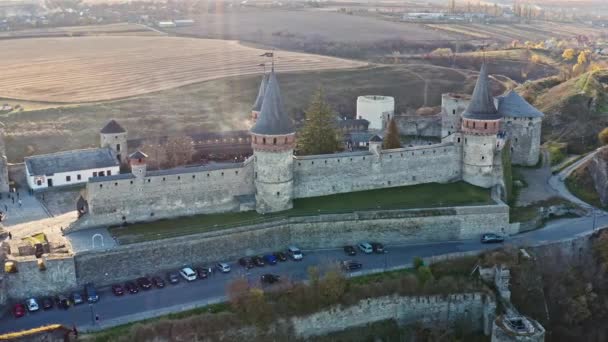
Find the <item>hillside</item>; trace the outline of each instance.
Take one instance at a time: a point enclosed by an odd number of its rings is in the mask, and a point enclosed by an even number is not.
[[[608,124],[608,97],[605,90],[608,85],[608,69],[596,72],[589,72],[564,82],[560,81],[557,77],[550,77],[531,82],[527,82],[517,89],[525,98],[546,114],[543,127],[544,140],[552,140],[568,143],[570,152],[580,152],[595,147],[597,133]]]

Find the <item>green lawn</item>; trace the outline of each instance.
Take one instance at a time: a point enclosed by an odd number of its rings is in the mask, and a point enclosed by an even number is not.
[[[428,208],[447,206],[479,205],[492,203],[489,189],[484,189],[462,182],[446,184],[439,184],[435,183],[357,192],[318,197],[299,199],[295,200],[293,209],[278,213],[262,215],[253,211],[245,212],[202,215],[130,225],[123,227],[116,227],[110,228],[110,233],[116,237],[121,244],[131,243],[216,230],[242,225],[258,223],[287,217],[315,215],[325,213],[343,213],[368,210],[387,209]]]

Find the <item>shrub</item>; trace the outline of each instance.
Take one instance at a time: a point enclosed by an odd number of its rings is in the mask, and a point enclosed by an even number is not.
[[[413,266],[417,271],[420,267],[424,266],[424,260],[420,257],[415,257],[413,260]]]
[[[428,266],[420,266],[417,270],[417,275],[418,279],[422,285],[423,285],[430,281],[434,280],[434,277],[431,270]]]

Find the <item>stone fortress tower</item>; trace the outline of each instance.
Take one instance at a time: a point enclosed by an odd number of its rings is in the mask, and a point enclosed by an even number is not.
[[[462,121],[461,128],[464,140],[463,151],[463,180],[471,184],[487,188],[499,183],[495,166],[500,163],[499,142],[502,134],[501,129],[502,117],[497,110],[490,90],[486,64],[484,62],[472,96],[469,105],[462,115]]]
[[[252,108],[251,118],[252,124],[255,124],[260,114],[264,98],[266,86],[268,81],[268,75],[264,73],[256,99]]]
[[[100,134],[100,147],[109,147],[116,152],[117,157],[121,164],[125,164],[127,160],[127,131],[120,125],[114,120],[112,120],[101,129]]]
[[[129,155],[128,160],[129,158],[129,164],[131,169],[131,173],[137,178],[141,178],[145,176],[147,171],[147,165],[146,161],[147,155],[139,150]]]
[[[503,117],[504,130],[510,133],[511,153],[511,159],[513,164],[530,166],[536,165],[539,159],[540,153],[541,130],[542,120],[544,114],[531,105],[516,92],[512,90],[506,94],[496,98],[496,102],[499,114]]]
[[[293,153],[295,145],[295,129],[292,121],[285,110],[274,68],[268,76],[264,91],[263,102],[256,123],[251,129],[254,164],[254,176],[256,207],[256,212],[263,213],[281,211],[293,208]]]

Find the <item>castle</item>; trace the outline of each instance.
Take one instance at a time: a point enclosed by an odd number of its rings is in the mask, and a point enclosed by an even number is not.
[[[264,76],[251,114],[255,123],[251,130],[251,140],[253,155],[241,163],[220,164],[151,171],[146,168],[146,155],[138,150],[127,157],[132,172],[90,178],[86,185],[86,191],[78,205],[82,215],[73,225],[72,229],[112,225],[199,214],[255,210],[260,213],[280,212],[292,208],[294,199],[433,182],[444,183],[463,181],[480,187],[500,189],[499,193],[504,194],[503,164],[509,155],[513,164],[535,165],[539,157],[542,114],[513,91],[495,98],[491,94],[487,69],[483,64],[472,96],[446,94],[442,95],[441,139],[439,143],[387,150],[382,148],[382,131],[369,140],[369,150],[321,155],[295,156],[294,149],[297,135],[292,121],[285,110],[275,71]],[[117,124],[114,130],[101,130],[101,145],[111,148],[120,158],[124,158],[127,131]]]

